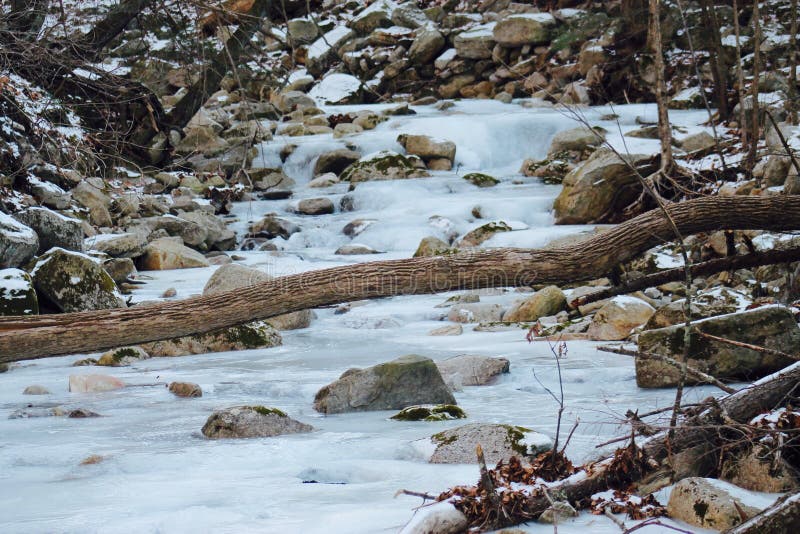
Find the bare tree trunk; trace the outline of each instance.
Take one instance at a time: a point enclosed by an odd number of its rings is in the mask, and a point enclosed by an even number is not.
[[[675,227],[658,208],[572,246],[544,249],[505,249],[469,251],[445,256],[381,261],[308,272],[276,279],[231,292],[144,307],[42,316],[0,318],[0,363],[98,350],[201,333],[295,311],[349,301],[398,295],[427,294],[462,289],[556,284],[593,279],[609,274],[619,263],[630,260],[650,248],[674,238],[676,228],[684,235],[722,228],[780,230],[800,229],[800,196],[748,197],[705,197],[666,206]]]
[[[797,80],[797,42],[796,35],[798,31],[798,23],[797,0],[791,0],[790,14],[791,22],[789,52],[789,61],[790,65],[789,74],[788,92],[789,102],[789,120],[791,124],[797,124],[798,120],[798,107],[800,103],[798,103]]]
[[[45,20],[50,0],[11,0],[9,13],[3,17],[8,25],[8,29],[19,37],[27,40],[31,40],[35,39]]]
[[[724,52],[722,48],[719,24],[714,7],[709,0],[701,0],[701,7],[703,15],[703,20],[709,31],[711,43],[710,59],[715,87],[716,99],[716,103],[719,110],[720,118],[723,122],[728,120],[728,110],[729,106],[727,96],[728,81],[727,68]]]
[[[665,67],[664,63],[660,19],[660,0],[649,0],[650,37],[652,50],[655,62],[656,80],[655,93],[658,111],[658,124],[661,147],[661,173],[668,173],[674,165],[671,142],[672,143],[671,127],[669,121],[665,77],[664,71]]]
[[[744,104],[746,95],[744,77],[742,64],[741,43],[738,2],[737,0],[733,0],[734,24],[736,43],[736,57],[738,96],[740,112],[738,117],[741,136],[741,143],[743,151],[747,144],[746,113]]]
[[[100,21],[88,32],[84,36],[82,40],[78,45],[88,52],[91,57],[95,57],[104,48],[116,37],[123,32],[130,22],[144,9],[154,2],[152,0],[123,0],[118,6],[112,9],[104,19]]]
[[[753,79],[751,89],[752,106],[751,115],[751,120],[750,143],[746,161],[748,173],[751,175],[756,163],[758,141],[760,136],[760,118],[758,96],[759,98],[760,54],[760,43],[762,38],[761,31],[759,1],[755,0],[753,4],[754,46],[753,73]]]

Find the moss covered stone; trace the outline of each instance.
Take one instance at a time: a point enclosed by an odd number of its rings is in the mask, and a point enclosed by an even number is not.
[[[451,248],[448,243],[438,238],[431,236],[422,239],[418,247],[413,256],[414,257],[426,257],[451,254],[458,251],[457,249]]]
[[[500,183],[499,180],[489,175],[481,173],[470,173],[462,177],[467,181],[478,187],[482,188],[491,187],[496,185]]]
[[[459,246],[466,247],[474,247],[478,246],[498,233],[512,231],[511,226],[502,221],[487,223],[469,232],[463,237],[459,243]]]
[[[203,435],[209,438],[240,438],[269,437],[286,434],[305,433],[312,431],[313,427],[290,418],[282,411],[278,409],[259,405],[252,406],[238,406],[216,411],[209,417],[202,429]]]
[[[14,268],[0,270],[0,316],[5,315],[35,315],[39,313],[38,299],[34,288],[32,279],[29,274],[22,270]]]
[[[497,424],[470,424],[439,432],[429,439],[436,448],[430,459],[430,463],[476,463],[475,447],[479,444],[483,448],[487,464],[494,464],[501,460],[507,461],[512,456],[525,458],[535,456],[552,448],[552,441],[549,437],[521,426]]]
[[[427,171],[416,166],[412,159],[392,151],[383,151],[375,154],[366,156],[348,166],[340,175],[341,181],[349,181],[353,184],[360,182],[368,181],[402,179],[426,177],[431,176]]]
[[[267,323],[262,320],[203,334],[192,335],[180,338],[149,343],[142,346],[148,353],[155,357],[166,357],[208,353],[267,348],[282,345],[282,338],[280,333]]]
[[[136,346],[131,346],[114,349],[103,354],[97,361],[96,365],[116,367],[127,366],[137,361],[150,358],[150,356],[143,348]]]
[[[467,418],[466,414],[459,406],[446,404],[447,405],[419,406],[412,406],[405,408],[390,418],[394,420],[407,421],[441,421]]]

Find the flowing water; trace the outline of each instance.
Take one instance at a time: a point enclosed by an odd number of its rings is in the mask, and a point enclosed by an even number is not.
[[[420,499],[394,496],[399,489],[437,493],[452,485],[477,482],[478,472],[474,465],[429,465],[413,442],[465,421],[427,423],[389,421],[392,411],[321,416],[311,408],[314,394],[348,368],[370,366],[411,352],[438,359],[465,353],[506,357],[512,369],[492,386],[467,388],[454,394],[471,421],[517,424],[555,435],[557,405],[547,390],[559,392],[554,356],[546,343],[526,343],[523,330],[489,333],[473,332],[470,324],[459,337],[430,337],[427,332],[442,325],[446,309],[434,307],[456,293],[375,300],[341,314],[322,308],[310,328],[283,333],[283,346],[270,349],[146,360],[127,368],[70,367],[79,356],[24,362],[0,377],[0,532],[397,532],[411,517]],[[234,227],[241,235],[249,222],[271,211],[301,224],[303,231],[279,243],[280,252],[239,252],[245,264],[279,275],[379,259],[410,257],[423,236],[462,233],[491,220],[504,220],[515,230],[492,238],[485,246],[540,246],[555,238],[588,230],[584,227],[554,227],[550,208],[560,188],[517,174],[523,158],[544,156],[555,132],[576,126],[573,118],[559,111],[488,102],[461,102],[446,113],[420,106],[418,115],[395,117],[374,130],[336,141],[330,135],[301,138],[278,138],[262,146],[257,165],[277,166],[279,149],[289,141],[298,145],[284,169],[298,183],[291,200],[245,202],[236,206]],[[638,390],[631,359],[597,351],[593,342],[570,342],[562,366],[565,405],[562,438],[576,420],[580,422],[567,450],[576,464],[611,450],[594,445],[627,432],[621,423],[628,408],[643,412],[671,404],[673,391]],[[299,199],[326,196],[337,202],[347,191],[347,183],[321,190],[307,187],[315,157],[326,151],[354,144],[363,154],[385,149],[401,150],[395,139],[399,133],[422,133],[457,142],[456,168],[425,179],[362,183],[353,192],[356,211],[316,217],[293,215],[288,207]],[[264,439],[204,440],[199,430],[213,409],[242,404],[272,405],[315,427],[314,433]],[[133,295],[136,301],[157,299],[167,287],[175,288],[180,298],[200,293],[213,268],[143,273],[152,278]],[[587,119],[609,130],[609,139],[624,151],[620,130],[633,129],[636,117],[655,118],[655,106],[631,106],[612,110],[620,116],[618,122],[599,120],[608,108],[586,110]],[[110,393],[68,394],[67,375],[106,372],[121,378],[132,386]],[[6,419],[11,412],[27,405],[85,407],[104,415],[94,419],[43,418]],[[376,221],[354,240],[383,252],[375,256],[336,256],[334,250],[351,241],[340,230],[355,217]],[[584,515],[559,527],[560,532],[618,532],[608,518]],[[176,399],[163,386],[170,381],[196,381],[205,391],[201,399]],[[471,171],[483,171],[502,180],[496,188],[478,189],[460,177]],[[506,305],[524,296],[512,289],[482,292],[481,301]],[[691,131],[705,118],[701,113],[680,112],[673,119]],[[22,396],[23,388],[40,383],[53,393],[42,397]],[[656,140],[635,140],[628,150],[657,152]],[[714,393],[709,388],[692,388],[688,401]],[[90,454],[105,457],[99,464],[79,465]],[[527,525],[530,532],[551,532],[551,525]],[[471,212],[478,205],[484,219],[476,220]],[[329,109],[338,113],[357,108]]]

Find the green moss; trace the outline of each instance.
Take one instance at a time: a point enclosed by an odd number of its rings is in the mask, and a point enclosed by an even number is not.
[[[453,443],[457,441],[458,437],[455,435],[449,435],[451,436],[446,435],[446,431],[432,435],[431,439],[439,444],[444,445],[448,445]]]
[[[138,352],[132,348],[128,347],[124,347],[117,350],[111,355],[113,359],[118,362],[122,360],[127,357],[136,358],[140,355]]]
[[[501,182],[493,177],[489,175],[481,173],[470,173],[462,177],[466,180],[476,186],[482,188],[495,186]]]
[[[505,425],[508,432],[508,442],[513,450],[522,456],[526,456],[530,453],[527,445],[521,443],[524,439],[526,433],[531,431],[531,429],[519,426]]]
[[[286,413],[276,408],[270,408],[259,405],[254,406],[248,406],[246,407],[264,416],[269,415],[276,415],[280,417],[288,417]]]
[[[466,418],[466,414],[460,407],[450,404],[443,404],[434,406],[413,406],[405,408],[395,415],[390,418],[394,420],[407,421],[425,421],[429,422],[436,421],[441,421]]]

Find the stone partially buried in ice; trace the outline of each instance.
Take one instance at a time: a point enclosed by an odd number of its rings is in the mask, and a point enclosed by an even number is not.
[[[101,392],[109,391],[124,388],[126,384],[121,380],[115,377],[107,375],[91,374],[87,375],[69,375],[69,391],[78,393]]]
[[[407,355],[385,363],[361,370],[349,370],[337,380],[321,389],[315,397],[314,407],[317,411],[329,414],[361,411],[394,410],[422,404],[456,404],[455,399],[445,383],[437,367],[431,359],[416,355]]]
[[[431,176],[426,170],[418,168],[414,163],[412,159],[392,151],[386,150],[365,156],[348,166],[340,175],[341,180],[348,181],[352,184],[367,181],[387,180],[417,178]]]
[[[410,406],[403,409],[390,419],[401,421],[441,421],[467,418],[466,414],[460,407],[453,405],[439,404],[441,405],[426,405]]]
[[[502,460],[507,462],[511,456],[522,458],[535,456],[552,448],[552,441],[549,437],[524,427],[500,424],[475,423],[453,428],[436,434],[425,440],[420,440],[419,446],[424,446],[422,442],[429,441],[435,448],[429,459],[429,463],[438,463],[455,464],[459,463],[470,464],[477,463],[476,447],[479,443],[483,449],[487,465],[493,465]]]
[[[228,438],[244,438],[271,437],[286,434],[305,433],[313,431],[313,427],[290,418],[285,413],[278,409],[261,406],[236,406],[216,411],[209,417],[202,429],[203,435],[211,439]]]
[[[340,73],[331,73],[325,77],[309,91],[308,95],[318,103],[324,105],[347,104],[357,103],[360,99],[362,84],[360,80],[352,75]]]

